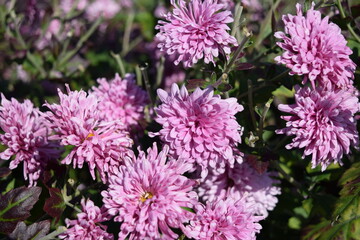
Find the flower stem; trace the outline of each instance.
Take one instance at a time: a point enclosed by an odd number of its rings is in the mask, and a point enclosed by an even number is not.
[[[62,233],[66,231],[67,229],[67,228],[63,226],[59,226],[56,230],[45,236],[40,239],[43,240],[49,240],[56,239],[56,235],[57,236]]]
[[[346,25],[348,29],[351,34],[356,40],[356,41],[360,43],[360,38],[356,33],[352,27],[350,23],[347,23]],[[342,6],[341,1],[342,0],[337,0],[337,6],[340,12],[341,18],[344,19],[346,18],[345,12]]]
[[[129,52],[130,34],[131,34],[132,26],[135,16],[134,12],[130,12],[126,20],[125,30],[123,39],[121,55],[124,56]]]
[[[245,29],[244,28],[244,33],[245,37],[244,37],[239,45],[236,50],[233,56],[229,62],[226,66],[224,72],[222,72],[228,74],[230,72],[233,65],[236,61],[241,53],[241,52],[244,48],[247,42],[250,38],[252,34]]]
[[[240,3],[240,2],[236,4],[235,9],[235,16],[233,25],[231,33],[231,37],[232,36],[236,37],[235,36],[239,29],[239,24],[243,9],[243,8]]]
[[[122,60],[119,54],[115,54],[114,52],[111,52],[111,56],[115,59],[119,67],[121,77],[124,78],[126,73],[126,71]]]
[[[259,126],[258,135],[261,141],[264,139],[262,137],[263,133],[263,127],[266,116],[268,111],[270,107],[272,102],[273,102],[273,98],[271,97],[266,103],[262,112],[261,119],[260,117]]]
[[[151,107],[154,106],[154,100],[152,94],[151,87],[147,71],[148,67],[148,65],[147,63],[143,64],[145,65],[139,66],[142,76],[143,77],[146,90],[148,92],[149,98],[151,102]]]
[[[248,102],[249,110],[250,114],[254,129],[257,129],[257,126],[256,121],[254,108],[253,103],[253,96],[252,91],[253,91],[252,87],[252,83],[250,79],[248,79]]]

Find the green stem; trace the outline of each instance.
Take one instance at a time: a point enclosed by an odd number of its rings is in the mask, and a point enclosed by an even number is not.
[[[130,12],[126,20],[125,30],[123,39],[121,55],[124,56],[129,52],[130,35],[131,35],[132,26],[135,16],[136,15],[132,12]]]
[[[356,41],[360,43],[360,38],[356,33],[352,27],[350,23],[347,23],[346,25],[348,29],[351,34],[356,40]],[[341,19],[345,19],[346,17],[346,15],[341,3],[341,0],[337,0],[337,6],[340,12],[341,17],[343,18]]]
[[[78,42],[75,48],[71,51],[67,53],[64,57],[60,58],[59,63],[56,65],[60,67],[65,64],[81,49],[83,45],[90,37],[101,23],[103,19],[101,18],[103,17],[99,17],[96,21],[90,28],[86,33]]]
[[[241,53],[241,52],[244,48],[247,42],[250,38],[252,34],[246,30],[244,30],[245,36],[242,40],[238,47],[237,48],[233,56],[230,60],[228,64],[227,64],[223,73],[229,74],[228,73],[230,72],[233,65],[236,61]]]
[[[156,84],[157,89],[160,85],[161,85],[163,77],[164,69],[165,58],[163,57],[161,57],[157,67]]]
[[[138,86],[142,86],[142,76],[141,71],[139,66],[137,65],[135,68],[136,77],[137,83]]]
[[[231,36],[235,36],[239,29],[239,24],[243,9],[243,8],[240,3],[240,2],[236,4],[235,11],[235,16],[233,26],[231,33]]]
[[[111,56],[115,59],[118,65],[120,72],[121,77],[124,78],[126,73],[126,71],[122,60],[119,54],[115,54],[114,52],[110,52]]]
[[[141,74],[142,72],[142,77],[143,77],[146,90],[148,93],[151,103],[151,107],[154,106],[154,100],[152,95],[150,82],[149,79],[147,72],[148,65],[146,62],[145,66],[140,66]]]
[[[278,161],[274,161],[272,165],[273,165],[282,176],[291,184],[295,187],[298,194],[302,197],[303,197],[301,191],[300,193],[301,188],[303,190],[309,194],[309,192],[302,187],[304,186],[291,176],[289,175],[283,170]]]
[[[80,209],[71,203],[65,200],[64,199],[64,203],[68,206],[72,208],[76,211],[80,213],[82,212]]]
[[[263,127],[266,116],[268,111],[270,107],[272,102],[273,102],[273,98],[270,98],[266,103],[263,110],[259,123],[259,128],[258,135],[260,139],[260,141],[263,141],[263,136],[262,138],[263,132]]]
[[[67,228],[63,226],[59,226],[56,230],[45,236],[40,239],[43,240],[49,240],[56,239],[57,236],[62,233],[66,231],[67,229]]]
[[[252,87],[252,83],[250,79],[248,79],[248,105],[251,118],[253,126],[256,131],[257,127],[256,121],[254,108],[253,103]]]

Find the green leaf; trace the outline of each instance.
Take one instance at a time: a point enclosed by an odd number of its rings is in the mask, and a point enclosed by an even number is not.
[[[0,233],[10,234],[16,227],[17,223],[26,219],[30,216],[30,211],[38,200],[41,192],[41,187],[19,187],[8,192],[0,197]]]
[[[39,240],[43,237],[49,232],[50,228],[50,222],[49,220],[45,220],[40,222],[34,223],[28,226],[23,222],[19,222],[16,227],[14,231],[9,235],[10,238],[20,240]]]
[[[282,85],[274,91],[272,93],[274,96],[279,97],[293,98],[294,96],[294,92],[295,94],[294,90],[291,90]]]
[[[316,229],[321,233],[316,233],[316,237],[313,230],[314,235],[310,239],[324,240],[339,239],[359,239],[360,233],[360,163],[356,163],[343,174],[339,181],[339,185],[342,186],[339,199],[336,202],[334,210],[332,216],[332,221],[327,221],[327,224],[324,223]]]
[[[299,218],[295,217],[291,217],[288,222],[288,226],[292,229],[297,229],[298,231],[301,227],[301,220]]]

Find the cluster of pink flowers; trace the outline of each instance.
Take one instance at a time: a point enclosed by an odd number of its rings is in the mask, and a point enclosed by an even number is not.
[[[170,228],[179,228],[192,217],[192,213],[182,208],[185,207],[192,208],[197,199],[197,194],[191,190],[196,182],[182,175],[190,169],[192,165],[181,161],[170,160],[167,162],[169,148],[166,145],[160,153],[158,151],[155,143],[153,148],[149,148],[147,152],[147,157],[144,152],[140,151],[138,158],[125,161],[124,165],[119,167],[118,171],[109,177],[109,186],[108,190],[102,192],[104,205],[110,215],[115,216],[114,220],[122,223],[119,235],[119,239],[124,239],[128,237],[131,239],[158,239],[161,237],[167,239],[176,239],[177,235]]]
[[[50,161],[58,158],[61,152],[59,145],[55,142],[49,140],[50,129],[49,128],[47,122],[39,110],[35,108],[30,100],[26,100],[22,103],[19,103],[16,99],[12,98],[11,101],[7,100],[3,94],[1,94],[0,119],[0,128],[4,133],[0,135],[0,142],[9,148],[0,153],[0,159],[8,160],[15,154],[15,158],[10,162],[9,169],[15,169],[21,163],[23,163],[23,171],[25,180],[29,180],[29,186],[35,185],[45,167]]]
[[[304,17],[303,15],[301,5],[297,4],[297,16],[290,15],[282,16],[285,24],[285,33],[277,32],[275,36],[285,41],[277,44],[286,51],[282,55],[275,58],[277,62],[285,64],[291,70],[290,74],[303,75],[303,85],[309,80],[312,84],[303,88],[295,86],[295,104],[288,105],[280,104],[278,109],[293,115],[282,117],[287,121],[286,128],[280,129],[276,133],[296,136],[286,148],[305,148],[303,156],[312,155],[312,168],[321,165],[324,171],[330,163],[340,163],[344,153],[349,155],[351,146],[358,147],[359,141],[354,115],[360,111],[356,88],[353,85],[353,75],[356,65],[348,56],[353,52],[346,46],[347,42],[336,24],[329,22],[328,17],[321,19],[321,13],[314,9],[314,2]]]
[[[246,204],[248,209],[251,209],[252,213],[256,215],[266,217],[268,216],[268,212],[274,209],[278,201],[276,195],[281,194],[280,188],[274,185],[280,182],[274,179],[275,173],[271,172],[267,172],[259,173],[245,161],[242,164],[235,164],[234,168],[228,168],[224,174],[218,175],[211,174],[203,181],[201,183],[198,189],[199,197],[205,202],[211,202],[217,199],[223,199],[232,198],[237,200],[241,199]]]
[[[95,206],[93,202],[89,200],[82,199],[81,204],[82,208],[82,212],[77,214],[77,220],[72,220],[66,219],[65,222],[66,222],[67,230],[63,233],[59,235],[60,239],[74,240],[83,239],[96,240],[94,239],[101,240],[110,240],[114,239],[113,235],[105,231],[108,228],[100,223],[108,220],[104,211],[99,208],[100,207]]]
[[[98,107],[99,115],[102,120],[108,121],[121,120],[121,121],[129,131],[142,129],[144,125],[144,108],[150,102],[147,93],[142,89],[136,85],[135,76],[134,74],[127,74],[122,80],[117,73],[112,81],[108,81],[104,78],[98,79],[99,86],[92,88],[94,94],[99,100]]]
[[[210,169],[220,173],[224,172],[227,166],[233,167],[234,163],[242,161],[241,155],[234,155],[237,144],[241,142],[242,128],[236,121],[235,114],[242,111],[243,107],[238,103],[236,98],[221,99],[220,95],[214,95],[213,88],[208,88],[204,90],[198,88],[190,95],[184,85],[181,89],[174,83],[169,94],[162,89],[158,89],[158,95],[162,103],[155,109],[157,114],[155,120],[164,127],[157,133],[163,142],[169,145],[170,149],[170,154],[176,159],[180,158],[188,162],[193,163],[200,167],[202,172],[202,176],[205,177]]]
[[[92,176],[95,180],[95,168],[97,168],[103,181],[106,182],[108,172],[110,172],[112,167],[120,165],[124,158],[132,155],[132,151],[128,148],[132,147],[133,141],[129,138],[128,133],[121,121],[101,121],[100,114],[97,107],[98,103],[97,97],[92,94],[88,94],[84,91],[71,91],[68,85],[66,85],[67,90],[67,94],[62,93],[59,89],[60,104],[45,104],[51,111],[46,113],[46,118],[50,123],[50,127],[56,133],[51,138],[59,141],[64,146],[74,146],[73,150],[65,158],[61,163],[69,164],[73,163],[74,167],[82,168],[85,161],[88,165]]]
[[[218,57],[221,50],[226,54],[230,54],[231,46],[237,46],[237,42],[235,38],[228,33],[229,28],[226,24],[234,22],[230,11],[224,10],[224,5],[219,3],[215,0],[192,0],[188,2],[184,0],[170,0],[174,8],[173,11],[165,15],[166,21],[159,21],[156,27],[160,32],[156,35],[160,42],[158,46],[160,49],[170,55],[174,54],[178,57],[174,62],[177,66],[181,61],[185,67],[190,67],[195,64],[202,58],[206,64],[211,62],[215,65],[214,58]]]

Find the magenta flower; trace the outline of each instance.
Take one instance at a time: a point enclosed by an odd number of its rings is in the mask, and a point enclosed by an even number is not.
[[[290,74],[304,75],[304,85],[309,79],[315,89],[316,83],[320,86],[330,89],[334,87],[347,89],[352,83],[353,73],[356,67],[355,63],[348,56],[352,54],[351,49],[345,45],[348,43],[341,33],[341,29],[335,24],[330,22],[328,17],[322,19],[319,11],[314,10],[314,2],[312,8],[307,11],[306,16],[303,16],[302,9],[300,4],[296,5],[298,15],[294,16],[289,14],[282,17],[285,24],[285,33],[281,32],[274,33],[276,37],[284,41],[276,43],[286,51],[282,55],[275,58],[278,63],[284,64],[291,70]]]
[[[147,157],[144,152],[140,151],[138,159],[131,161],[125,161],[125,165],[119,167],[118,171],[109,177],[109,189],[102,192],[104,207],[108,209],[109,214],[115,216],[114,220],[118,222],[122,222],[119,235],[119,239],[125,239],[127,236],[130,239],[168,239],[174,239],[178,236],[169,228],[179,228],[182,224],[191,218],[192,213],[185,210],[181,207],[192,207],[197,198],[197,194],[191,190],[196,181],[189,179],[181,175],[190,169],[192,165],[179,161],[171,160],[167,162],[168,147],[166,146],[159,154],[155,143],[153,147],[147,150]]]
[[[354,114],[359,112],[360,106],[357,97],[348,91],[342,90],[329,91],[319,88],[314,90],[309,87],[299,88],[299,86],[295,86],[295,104],[287,105],[281,104],[278,106],[279,110],[292,114],[288,116],[281,117],[287,121],[285,128],[276,131],[278,134],[295,135],[291,143],[286,146],[287,149],[298,148],[305,148],[303,158],[308,155],[312,155],[312,166],[313,168],[320,164],[322,167],[322,171],[326,169],[329,164],[333,162],[342,164],[341,159],[344,153],[349,155],[350,151],[350,146],[358,147],[359,139],[354,118]]]
[[[205,63],[211,62],[215,65],[214,57],[219,57],[219,51],[223,50],[226,54],[230,54],[230,50],[231,46],[237,46],[237,40],[226,31],[230,29],[226,24],[234,22],[230,11],[224,11],[224,5],[220,4],[213,0],[192,0],[188,2],[183,0],[170,0],[174,8],[173,11],[165,15],[167,21],[159,21],[156,27],[160,32],[156,36],[161,42],[158,46],[162,51],[166,51],[168,55],[176,54],[177,60],[174,62],[177,66],[181,61],[185,67],[190,67],[200,60],[204,58]]]
[[[82,168],[85,161],[88,165],[92,176],[95,180],[95,168],[97,168],[103,181],[106,182],[107,176],[113,166],[119,166],[124,158],[132,155],[132,151],[128,148],[132,146],[132,140],[128,137],[128,133],[124,129],[122,122],[116,121],[108,122],[104,121],[100,122],[100,114],[97,108],[98,102],[97,97],[92,94],[87,95],[85,91],[71,91],[68,85],[66,85],[67,91],[67,95],[63,93],[59,90],[60,104],[44,104],[52,111],[47,113],[46,117],[49,121],[51,127],[57,135],[52,136],[53,139],[60,140],[62,145],[67,146],[75,146],[67,157],[61,162],[70,165],[72,161],[74,167]]]
[[[236,98],[221,99],[219,95],[214,95],[214,91],[210,88],[203,90],[197,88],[190,96],[184,85],[181,89],[173,83],[170,94],[161,89],[157,91],[162,104],[155,109],[157,113],[156,121],[161,124],[163,128],[156,135],[160,135],[161,140],[170,146],[170,154],[175,158],[181,158],[189,162],[198,164],[202,170],[202,177],[206,176],[209,167],[214,171],[223,172],[226,166],[233,166],[235,159],[240,162],[242,161],[241,157],[234,156],[233,150],[237,144],[241,142],[242,128],[236,121],[235,114],[243,110],[243,107],[238,103]]]
[[[272,172],[265,172],[261,174],[254,169],[245,161],[241,164],[235,164],[234,168],[228,168],[224,174],[219,175],[209,174],[205,180],[200,185],[198,189],[198,193],[202,200],[207,202],[211,202],[217,199],[226,199],[230,197],[237,200],[240,199],[246,204],[253,214],[266,218],[268,216],[268,212],[274,209],[278,201],[276,195],[281,194],[280,188],[274,185],[280,182],[271,177],[276,174]]]
[[[106,232],[107,227],[99,223],[108,220],[104,213],[100,209],[99,207],[95,206],[93,202],[89,200],[82,199],[81,204],[83,212],[77,214],[77,220],[72,220],[66,219],[65,222],[66,222],[67,230],[63,233],[59,235],[59,239],[76,240],[80,239],[93,240],[110,240],[114,239],[113,235]]]
[[[98,79],[99,86],[92,88],[94,95],[99,99],[98,108],[101,119],[108,121],[121,120],[129,131],[132,129],[137,130],[142,129],[144,124],[144,108],[149,102],[148,94],[138,86],[136,84],[134,74],[127,74],[123,80],[117,73],[114,79],[109,82],[104,78]]]
[[[11,101],[7,100],[3,94],[1,94],[0,119],[0,127],[5,134],[0,134],[0,142],[9,148],[0,153],[0,159],[8,160],[15,154],[15,158],[10,162],[9,169],[15,169],[22,161],[23,165],[23,172],[25,180],[29,180],[29,185],[31,186],[36,185],[36,182],[49,161],[54,160],[60,156],[59,145],[55,142],[49,141],[48,137],[49,133],[49,129],[45,120],[38,109],[34,107],[30,100],[25,100],[24,103],[19,103],[16,99],[12,98]]]
[[[232,197],[225,200],[218,200],[213,202],[209,202],[206,206],[199,204],[195,206],[196,216],[190,221],[190,225],[183,228],[185,235],[196,240],[214,240],[227,239],[256,240],[256,233],[259,233],[262,227],[258,222],[263,219],[263,217],[253,216],[251,211],[247,208],[245,203],[240,200],[234,200]]]

